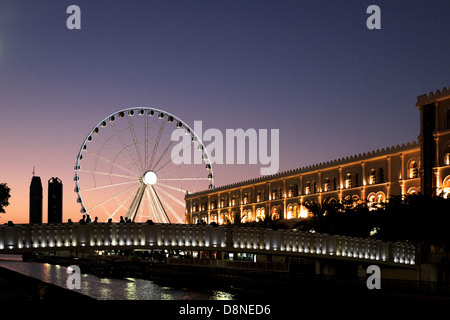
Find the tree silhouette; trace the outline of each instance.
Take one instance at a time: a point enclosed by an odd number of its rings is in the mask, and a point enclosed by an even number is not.
[[[315,227],[315,231],[319,232],[323,232],[330,233],[331,231],[329,227],[332,225],[324,222],[325,216],[328,216],[329,219],[333,219],[335,214],[340,208],[335,203],[330,201],[330,198],[326,198],[320,202],[312,201],[308,201],[303,204],[313,215],[313,219]]]
[[[10,188],[7,185],[6,183],[0,183],[0,213],[5,213],[5,209],[3,209],[9,205],[10,192]]]
[[[394,197],[390,199],[381,215],[384,217],[381,220],[381,234],[382,240],[393,241],[399,240],[438,245],[448,249],[450,245],[450,199],[445,199],[440,196],[431,197],[419,194],[415,194],[402,197]]]

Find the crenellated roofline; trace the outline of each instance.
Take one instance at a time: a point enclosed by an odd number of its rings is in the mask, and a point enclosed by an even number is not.
[[[449,98],[450,96],[450,90],[445,87],[441,90],[437,89],[435,93],[431,92],[427,95],[428,94],[423,94],[417,97],[417,101],[416,106],[418,107],[429,104],[435,102],[444,100]]]
[[[366,152],[333,160],[289,170],[277,173],[277,174],[255,178],[234,183],[208,190],[201,191],[186,195],[186,197],[191,197],[198,196],[212,192],[235,188],[250,184],[259,183],[270,180],[280,178],[291,176],[298,174],[307,173],[312,171],[316,171],[342,165],[348,164],[357,161],[361,161],[404,151],[421,147],[418,141],[408,142],[408,143],[385,148],[378,149],[370,152]]]

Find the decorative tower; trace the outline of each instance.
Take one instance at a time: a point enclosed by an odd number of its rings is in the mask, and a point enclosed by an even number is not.
[[[442,90],[438,90],[434,93],[431,92],[427,95],[418,96],[416,105],[420,111],[420,130],[419,141],[421,148],[421,155],[420,168],[422,193],[429,196],[443,193],[446,197],[450,192],[450,90],[443,88]]]

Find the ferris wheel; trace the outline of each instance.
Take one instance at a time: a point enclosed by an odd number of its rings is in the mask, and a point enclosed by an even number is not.
[[[159,223],[184,223],[185,211],[185,194],[213,188],[214,184],[212,164],[207,151],[197,134],[182,120],[169,113],[159,109],[144,107],[122,109],[110,115],[98,123],[89,133],[83,142],[77,156],[74,179],[78,202],[81,206],[81,212],[93,219],[97,217],[99,222],[104,222],[110,219],[115,222],[128,219],[132,221],[141,222],[149,220]]]

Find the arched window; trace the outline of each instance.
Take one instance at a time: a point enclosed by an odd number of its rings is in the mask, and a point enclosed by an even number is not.
[[[265,209],[263,208],[258,208],[256,211],[256,220],[257,222],[262,221],[265,219]]]
[[[377,180],[376,177],[376,170],[374,169],[370,169],[369,174],[369,184],[374,184],[378,183],[375,181]]]
[[[415,194],[417,193],[417,189],[416,187],[412,187],[408,189],[407,193],[408,195]]]
[[[280,206],[274,206],[272,209],[272,219],[275,220],[280,219],[280,212],[281,214]]]
[[[293,217],[293,206],[291,203],[289,206],[288,204],[287,211],[287,219],[292,219]]]
[[[448,176],[444,179],[442,187],[443,192],[443,196],[444,198],[448,198],[450,195],[450,176]]]
[[[297,218],[298,218],[299,214],[299,207],[296,203],[295,205],[294,203],[293,208],[292,214],[294,219]]]
[[[326,177],[325,179],[324,186],[324,190],[325,192],[330,191],[330,178]]]
[[[346,175],[345,182],[345,187],[348,188],[352,188],[352,178],[351,173],[347,173]]]
[[[443,155],[443,157],[445,165],[450,165],[450,142],[448,142],[446,146],[443,150],[444,150]]]
[[[384,193],[380,191],[381,192],[377,192],[376,199],[378,204],[380,204],[384,202],[385,202],[386,198]]]
[[[379,174],[378,177],[379,175],[379,183],[383,183],[385,182],[384,175],[384,170],[383,168],[379,168],[378,170]]]
[[[217,223],[222,224],[227,224],[231,223],[230,216],[228,212],[224,212],[219,214],[219,222]]]
[[[298,217],[298,210],[299,208],[297,204],[290,204],[287,206],[287,210],[286,217],[288,219],[294,219]]]
[[[310,194],[311,192],[311,188],[310,181],[307,181],[306,184],[305,190],[305,194]]]
[[[419,173],[416,161],[411,161],[409,165],[409,178],[417,178],[419,177]]]
[[[348,195],[344,197],[344,199],[343,203],[345,208],[352,208],[353,206],[352,201],[350,195]]]
[[[252,211],[250,210],[244,210],[241,220],[242,223],[251,222],[252,220]]]

